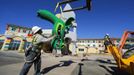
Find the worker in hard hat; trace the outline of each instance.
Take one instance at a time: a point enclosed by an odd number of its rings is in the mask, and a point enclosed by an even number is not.
[[[20,73],[20,75],[27,75],[28,72],[33,63],[34,63],[34,68],[35,72],[34,75],[40,75],[41,63],[41,50],[44,42],[47,42],[51,40],[56,36],[54,35],[55,36],[50,36],[49,38],[44,35],[43,36],[42,29],[40,27],[36,26],[35,25],[32,29],[33,35],[32,45],[26,49],[25,54],[26,58],[25,59],[25,63]]]
[[[110,38],[109,34],[106,34],[104,37],[104,42],[105,50],[106,54],[108,51],[107,50],[107,46],[111,44],[112,44],[112,42]]]

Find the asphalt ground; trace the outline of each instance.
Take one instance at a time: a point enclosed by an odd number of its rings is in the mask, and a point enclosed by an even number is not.
[[[130,75],[126,72],[118,69],[116,63],[113,58],[112,56],[108,55],[91,54],[91,55],[85,57],[79,56],[70,56],[56,57],[51,54],[47,54],[46,53],[42,54],[42,64],[41,71],[42,75]],[[19,53],[16,51],[0,51],[0,75],[19,75],[19,73],[24,63],[24,53]],[[29,75],[33,75],[34,73],[33,65],[28,74]]]

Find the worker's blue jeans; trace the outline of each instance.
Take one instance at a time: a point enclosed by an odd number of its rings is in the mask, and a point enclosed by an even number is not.
[[[31,51],[29,52],[29,54],[26,56],[26,62],[24,64],[23,68],[22,69],[20,73],[20,75],[27,75],[27,74],[30,69],[32,65],[34,63],[34,70],[35,70],[35,72],[34,75],[40,75],[40,69],[41,69],[41,57],[40,57],[41,55],[39,53],[36,53],[37,52]],[[29,61],[27,62],[27,61]],[[36,59],[35,58],[36,58]],[[34,59],[35,59],[35,60]]]

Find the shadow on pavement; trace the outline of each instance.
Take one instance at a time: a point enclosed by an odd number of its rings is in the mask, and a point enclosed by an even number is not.
[[[48,67],[44,68],[41,72],[43,74],[45,74],[54,69],[58,67],[70,66],[72,63],[76,63],[74,61],[70,60],[66,61],[60,61],[61,63]]]
[[[106,71],[108,71],[111,75],[131,75],[129,73],[123,70],[119,69],[118,67],[114,67],[114,66],[108,66],[107,68],[106,66],[103,65],[99,65],[100,67],[104,68]],[[108,75],[107,73],[106,75]],[[111,68],[109,69],[109,68]],[[110,70],[111,69],[111,70]]]
[[[92,61],[94,60],[88,59],[81,59],[82,63],[84,61]]]
[[[116,63],[112,63],[111,60],[107,59],[108,60],[104,60],[96,59],[98,60],[94,60],[101,63],[108,64],[116,65]]]
[[[82,63],[77,64],[79,65],[79,71],[78,75],[82,75],[82,66],[85,64]]]
[[[116,63],[111,62],[111,60],[110,59],[104,60],[99,59],[95,60],[87,59],[81,59],[82,63],[84,61],[93,61],[101,63],[108,64],[116,65]]]

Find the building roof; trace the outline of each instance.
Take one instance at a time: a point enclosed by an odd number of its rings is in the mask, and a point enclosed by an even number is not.
[[[19,28],[30,30],[33,28],[24,27],[19,25],[11,24],[7,24],[7,26],[9,26]]]
[[[105,38],[79,38],[76,40],[103,40]],[[112,38],[110,39],[116,40],[120,40],[120,38]]]

